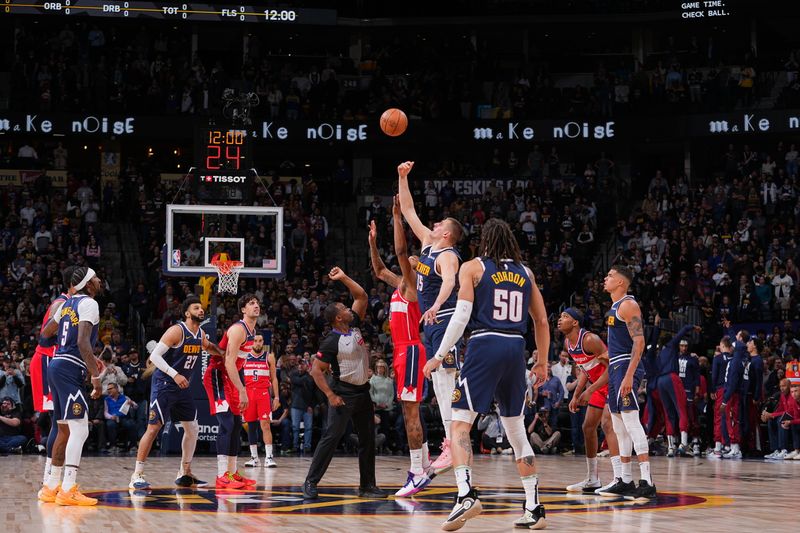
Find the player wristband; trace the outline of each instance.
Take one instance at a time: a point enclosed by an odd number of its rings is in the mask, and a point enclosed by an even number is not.
[[[438,354],[438,353],[434,356],[436,360],[440,361],[444,361],[445,357],[445,355],[443,354]]]

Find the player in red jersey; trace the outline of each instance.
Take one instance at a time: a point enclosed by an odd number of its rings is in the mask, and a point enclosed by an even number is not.
[[[30,373],[34,410],[41,415],[46,411],[52,412],[53,408],[52,397],[48,386],[47,370],[57,345],[57,335],[46,338],[41,334],[51,317],[55,317],[64,303],[74,292],[70,284],[70,280],[75,267],[71,266],[65,269],[63,273],[63,283],[67,290],[52,301],[43,318],[40,330],[40,338],[30,363]],[[52,459],[52,448],[58,433],[58,428],[52,415],[50,421],[50,429],[46,444],[46,460],[43,479],[43,485],[47,482],[50,474]]]
[[[244,413],[244,420],[248,425],[248,435],[251,457],[244,467],[258,467],[260,463],[257,449],[258,427],[262,430],[266,454],[264,466],[268,468],[273,468],[277,466],[273,458],[273,444],[270,424],[272,412],[280,406],[275,357],[264,343],[264,336],[260,333],[256,333],[251,350],[244,363],[244,378],[249,404]]]
[[[238,305],[243,318],[229,327],[219,344],[220,349],[225,350],[225,359],[212,356],[203,378],[204,385],[209,401],[211,414],[216,415],[219,422],[219,431],[216,442],[218,466],[217,488],[240,489],[255,485],[257,481],[241,476],[237,469],[237,461],[240,445],[240,434],[242,426],[242,413],[247,409],[249,402],[247,392],[242,379],[242,369],[254,343],[256,322],[260,314],[260,305],[257,298],[252,294],[246,294],[238,299]]]
[[[608,390],[606,368],[608,364],[608,355],[606,346],[598,336],[582,328],[583,314],[573,307],[563,310],[558,320],[558,330],[565,335],[565,349],[573,360],[581,369],[576,387],[569,405],[570,412],[576,413],[581,406],[588,405],[582,429],[584,434],[588,475],[585,480],[567,487],[567,492],[595,493],[616,483],[616,479],[623,477],[618,444],[607,403]],[[603,487],[599,477],[597,456],[598,446],[597,425],[601,425],[607,441],[615,478],[607,487]]]
[[[395,288],[390,300],[390,327],[393,346],[393,366],[397,388],[397,398],[401,402],[411,459],[411,465],[406,483],[395,495],[402,497],[408,497],[424,489],[431,481],[432,475],[427,444],[419,415],[419,403],[422,399],[424,384],[423,366],[426,360],[424,347],[419,334],[419,326],[422,314],[417,300],[415,266],[418,259],[408,256],[405,235],[399,201],[395,197],[393,208],[393,230],[395,251],[403,276],[392,273],[384,264],[379,254],[376,243],[377,233],[374,221],[370,223],[369,241],[372,267],[376,277]]]

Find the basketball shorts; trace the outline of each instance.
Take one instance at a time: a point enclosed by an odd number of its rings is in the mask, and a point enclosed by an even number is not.
[[[446,316],[441,319],[437,319],[437,323],[423,326],[424,338],[424,346],[426,361],[433,357],[436,353],[441,343],[450,320],[450,316]],[[440,368],[451,369],[457,369],[461,367],[463,355],[463,340],[459,340],[450,352],[445,357]]]
[[[150,397],[148,424],[162,424],[169,420],[173,422],[192,421],[197,418],[197,412],[190,388],[182,389],[178,387],[172,382],[161,379],[154,379]]]
[[[252,422],[264,420],[271,420],[271,397],[268,389],[264,388],[247,387],[248,399],[248,406],[243,414],[245,422]]]
[[[470,336],[467,348],[470,355],[464,362],[454,390],[452,407],[484,414],[490,412],[493,400],[498,402],[500,415],[510,417],[522,415],[524,410],[527,388],[526,373],[525,339],[520,335],[495,332],[483,332]]]
[[[239,395],[237,390],[233,385],[224,368],[220,369],[208,367],[203,377],[203,382],[209,403],[210,414],[214,415],[229,412],[237,416],[242,414],[239,408]]]
[[[88,406],[84,393],[85,381],[88,373],[85,368],[65,358],[55,357],[50,363],[48,369],[48,381],[53,403],[53,413],[58,421],[76,420],[86,418],[88,414]]]
[[[31,360],[30,367],[30,375],[34,408],[36,412],[53,411],[53,406],[52,398],[48,381],[48,367],[51,362],[52,356],[44,353],[37,347]]]
[[[398,400],[412,402],[422,402],[424,386],[424,369],[426,349],[422,343],[394,345],[393,364]]]
[[[622,382],[629,367],[630,359],[624,359],[609,364],[608,402],[609,408],[612,413],[620,413],[626,411],[640,410],[637,398],[637,393],[644,373],[640,367],[633,375],[632,391],[627,395],[621,398],[620,389]]]
[[[592,395],[587,405],[600,409],[604,409],[608,400],[608,385],[606,385],[601,388],[595,391]]]

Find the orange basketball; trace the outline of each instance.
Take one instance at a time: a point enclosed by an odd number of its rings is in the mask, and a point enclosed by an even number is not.
[[[406,131],[408,124],[408,120],[406,115],[402,110],[395,108],[387,109],[381,116],[380,121],[380,126],[383,132],[389,136],[394,137],[401,135]]]

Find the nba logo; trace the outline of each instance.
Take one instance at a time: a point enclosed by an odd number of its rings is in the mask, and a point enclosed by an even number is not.
[[[172,253],[172,257],[171,259],[173,268],[174,267],[180,267],[181,259],[181,253],[180,249],[175,249]]]

